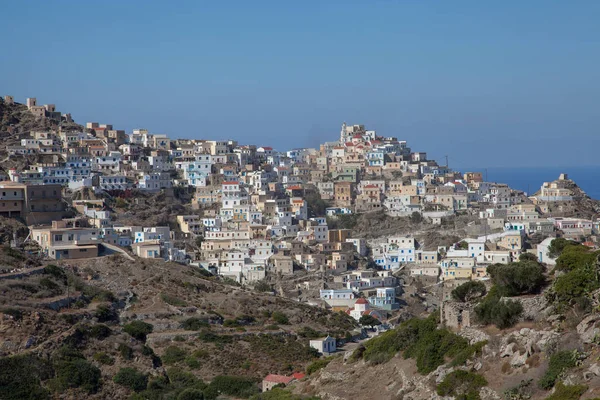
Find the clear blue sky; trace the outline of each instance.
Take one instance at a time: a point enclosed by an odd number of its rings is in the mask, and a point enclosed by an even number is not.
[[[60,111],[72,113],[77,122],[96,121],[130,131],[138,126],[174,137],[203,138],[228,138],[283,149],[306,146],[337,138],[341,122],[362,123],[384,135],[408,140],[413,149],[424,151],[441,160],[448,153],[451,165],[523,166],[530,165],[599,165],[600,133],[600,1],[367,1],[363,0],[317,1],[79,1],[5,1],[0,8],[3,59],[0,63],[0,94],[13,94],[19,102],[34,95],[41,103],[55,103]]]

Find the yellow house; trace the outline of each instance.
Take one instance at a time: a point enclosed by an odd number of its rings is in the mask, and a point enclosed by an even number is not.
[[[473,268],[469,267],[463,267],[451,266],[443,269],[441,277],[443,281],[458,279],[470,279],[473,274]]]

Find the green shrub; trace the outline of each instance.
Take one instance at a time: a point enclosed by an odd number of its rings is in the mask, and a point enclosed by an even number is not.
[[[53,368],[49,362],[33,355],[18,355],[20,356],[0,357],[0,399],[7,400],[16,400],[27,399],[36,400],[40,399],[43,400],[51,398],[49,392],[41,386],[41,381],[49,379],[53,376]]]
[[[325,335],[321,332],[317,331],[310,327],[306,326],[297,331],[298,336],[305,338],[312,339],[323,337]]]
[[[111,329],[107,326],[103,324],[96,324],[89,329],[89,335],[90,337],[98,339],[98,340],[102,340],[106,338],[112,334],[112,333]]]
[[[545,278],[543,274],[544,271],[543,266],[536,262],[526,261],[524,262],[515,262],[508,264],[495,264],[488,267],[487,271],[501,296],[515,296],[523,294],[535,293],[539,291],[545,282]]]
[[[148,334],[153,331],[153,325],[139,320],[135,320],[125,325],[123,328],[124,331],[136,339],[141,341],[145,341]]]
[[[65,272],[62,268],[52,264],[50,264],[44,267],[44,274],[47,274],[52,276],[61,281],[66,283],[66,279],[67,277]]]
[[[80,388],[89,393],[94,393],[99,389],[101,374],[99,369],[84,359],[78,359],[71,361],[60,361],[55,363],[56,377],[56,381],[61,389],[65,390],[69,388]]]
[[[559,381],[556,385],[556,389],[554,393],[549,396],[546,400],[577,400],[587,391],[588,387],[585,385],[566,385]]]
[[[498,328],[503,329],[513,326],[519,319],[523,312],[523,308],[520,302],[509,300],[501,300],[501,298],[496,287],[493,287],[492,289],[480,304],[479,304],[474,308],[476,319],[480,322],[487,325],[492,324],[496,325]]]
[[[327,366],[331,360],[330,358],[326,358],[324,359],[320,359],[313,362],[307,366],[306,371],[307,375],[311,375],[314,373]]]
[[[181,299],[164,293],[161,293],[160,298],[166,303],[173,306],[179,307],[183,307],[187,305],[187,303]]]
[[[5,308],[1,310],[2,313],[10,316],[16,321],[17,321],[21,320],[23,315],[21,311],[15,308]]]
[[[176,346],[168,346],[165,350],[161,358],[164,363],[168,365],[176,363],[184,360],[186,356],[187,352],[184,350]]]
[[[95,316],[98,320],[100,322],[104,322],[113,321],[118,319],[118,317],[116,313],[111,306],[102,304],[97,307],[95,312]]]
[[[204,398],[203,391],[198,389],[185,389],[178,395],[177,400],[203,400]]]
[[[548,251],[547,255],[551,258],[556,258],[560,256],[566,246],[572,245],[576,243],[575,242],[562,238],[556,238],[551,241],[549,248],[548,246]]]
[[[198,349],[193,352],[192,355],[193,356],[197,358],[205,358],[209,357],[209,352],[206,350],[202,349]]]
[[[281,328],[277,325],[272,324],[265,326],[265,330],[276,331],[274,330],[278,330]]]
[[[318,400],[321,398],[315,397],[308,397],[292,393],[291,391],[280,387],[274,387],[273,389],[253,396],[249,400]]]
[[[201,364],[196,357],[190,356],[188,357],[186,357],[184,361],[187,366],[192,369],[197,369],[201,367]]]
[[[277,323],[281,325],[285,325],[289,324],[289,320],[287,316],[283,313],[278,311],[274,311],[271,316],[272,319]]]
[[[251,378],[232,376],[216,376],[210,383],[207,389],[204,393],[205,397],[212,398],[216,392],[217,393],[236,397],[247,398],[259,392],[256,382]]]
[[[205,319],[201,319],[196,317],[192,317],[187,319],[182,322],[181,326],[183,329],[188,330],[197,331],[203,328],[206,328],[210,326],[207,320]]]
[[[574,368],[577,364],[577,359],[578,355],[577,351],[561,351],[554,354],[550,357],[548,369],[547,370],[538,383],[541,388],[547,390],[551,389],[560,375],[569,368]]]
[[[470,372],[462,370],[457,370],[448,374],[444,379],[437,387],[437,393],[441,396],[452,396],[457,399],[470,400],[479,400],[480,398],[479,392],[481,388],[487,385],[487,381],[483,376]]]
[[[457,353],[451,363],[451,366],[457,366],[464,365],[467,361],[469,359],[475,355],[480,355],[484,346],[487,344],[487,341],[481,341],[471,345],[470,345]]]
[[[57,294],[62,293],[62,291],[61,287],[57,283],[52,280],[48,278],[43,278],[39,280],[39,285],[43,288]]]
[[[113,381],[118,384],[122,386],[126,387],[137,392],[139,392],[147,388],[148,381],[148,376],[140,372],[134,368],[126,367],[120,369],[118,373],[113,377]]]
[[[113,365],[114,363],[114,359],[106,353],[104,352],[98,352],[93,355],[93,359],[98,362],[105,365]]]
[[[486,288],[484,283],[480,281],[468,281],[455,288],[451,293],[452,298],[457,301],[464,302],[470,301],[474,299],[486,295]]]
[[[359,320],[359,324],[363,326],[369,326],[373,327],[374,326],[381,325],[381,322],[376,318],[370,315],[362,315]]]
[[[126,360],[131,360],[133,357],[133,349],[125,344],[121,343],[118,347],[118,350],[122,358]]]
[[[594,266],[583,266],[572,270],[556,278],[553,287],[553,292],[554,300],[563,303],[569,304],[575,299],[585,296],[599,287],[600,285],[596,271]]]

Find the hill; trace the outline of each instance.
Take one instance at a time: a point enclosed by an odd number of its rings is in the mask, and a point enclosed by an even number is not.
[[[259,381],[269,373],[287,374],[305,369],[317,356],[308,346],[309,338],[330,334],[343,338],[356,328],[354,320],[342,313],[334,313],[266,293],[255,292],[219,281],[195,268],[152,260],[129,261],[118,255],[101,258],[50,264],[32,260],[15,250],[4,248],[5,261],[20,265],[0,277],[0,399],[47,398],[53,394],[60,394],[61,398],[102,398],[125,399],[149,385],[162,385],[163,398],[174,398],[185,389],[201,387],[210,399],[210,385],[204,382],[221,382],[223,376],[233,376],[239,384],[254,392]],[[144,385],[134,389],[128,384],[114,382],[123,368],[132,368]],[[67,376],[77,368],[87,370],[86,375],[71,379]]]

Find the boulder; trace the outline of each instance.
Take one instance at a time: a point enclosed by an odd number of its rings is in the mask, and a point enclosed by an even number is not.
[[[517,344],[513,342],[514,343],[511,343],[507,344],[503,351],[501,348],[501,356],[502,358],[507,357],[509,357],[513,355],[517,346]]]
[[[593,314],[583,319],[577,326],[577,332],[584,343],[592,343],[596,341],[600,334],[600,314]]]

